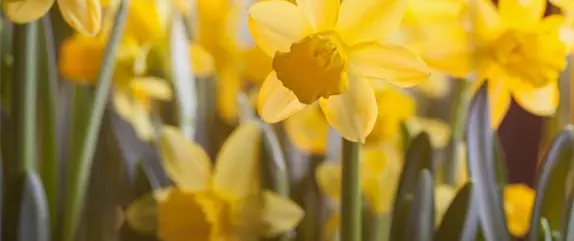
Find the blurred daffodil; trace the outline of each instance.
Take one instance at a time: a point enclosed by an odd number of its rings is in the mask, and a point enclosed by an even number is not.
[[[443,217],[448,209],[452,201],[456,195],[457,189],[445,184],[440,184],[435,187],[435,192],[434,194],[435,198],[434,202],[435,206],[435,226],[439,226],[442,221]]]
[[[270,237],[287,231],[295,226],[302,218],[303,212],[294,202],[269,191],[259,189],[259,167],[258,163],[260,128],[256,122],[245,122],[238,127],[224,144],[213,167],[210,159],[200,146],[187,140],[174,127],[165,127],[162,132],[159,144],[165,169],[175,185],[138,200],[128,207],[127,216],[128,223],[138,231],[147,233],[156,232],[159,238],[166,241],[222,241],[251,240],[247,238]]]
[[[361,149],[360,166],[360,184],[362,192],[370,207],[373,212],[380,215],[389,214],[392,210],[392,206],[401,171],[402,161],[402,155],[393,147],[388,145],[373,147],[364,147]],[[325,195],[338,207],[341,196],[341,166],[340,162],[324,161],[318,168],[316,172],[316,179],[322,193]],[[334,211],[327,222],[325,229],[327,237],[332,237],[338,229],[339,225],[340,215],[338,211]]]
[[[61,14],[64,19],[72,28],[81,33],[87,35],[95,35],[100,31],[102,18],[102,11],[100,3],[100,0],[57,0],[57,3]],[[21,24],[37,20],[45,15],[56,1],[56,0],[5,0],[1,2],[4,12],[10,21]]]
[[[467,10],[471,18],[462,23],[458,21],[439,27],[434,28],[432,37],[427,38],[423,53],[424,59],[432,66],[458,77],[468,77],[472,73],[476,79],[473,83],[475,90],[485,82],[488,82],[491,124],[494,129],[498,127],[510,106],[512,96],[525,110],[537,115],[546,116],[554,114],[558,104],[558,76],[561,70],[565,68],[567,49],[560,36],[565,20],[563,16],[555,15],[543,18],[543,14],[546,7],[546,0],[531,0],[527,1],[511,0],[500,0],[497,11],[492,2],[487,0],[477,0],[467,6]]]
[[[385,42],[394,31],[398,29],[406,4],[404,0],[377,0],[355,1],[323,0],[297,0],[295,4],[281,0],[272,0],[255,3],[249,10],[249,28],[256,43],[268,56],[273,57],[272,64],[273,70],[262,85],[259,97],[258,112],[266,122],[274,123],[285,119],[309,105],[318,101],[327,121],[347,140],[364,142],[374,126],[377,116],[377,108],[375,96],[369,81],[377,82],[386,81],[402,86],[411,86],[425,81],[429,75],[429,70],[423,61],[415,54],[402,46]]]
[[[504,187],[504,207],[509,230],[515,237],[523,237],[529,232],[530,219],[535,196],[535,191],[523,184],[509,184]]]
[[[193,71],[196,77],[205,78],[211,76],[215,73],[214,59],[213,58],[206,49],[202,47],[198,42],[192,41],[189,46],[189,53],[190,57],[193,67]]]
[[[60,49],[60,53],[59,70],[62,76],[78,84],[94,84],[100,69],[101,62],[103,57],[103,53],[106,43],[105,39],[101,38],[84,36],[85,35],[76,34],[64,40]]]

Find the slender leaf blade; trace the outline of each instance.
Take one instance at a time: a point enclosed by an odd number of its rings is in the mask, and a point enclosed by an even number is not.
[[[431,172],[427,169],[423,169],[419,175],[418,183],[410,211],[407,228],[405,231],[407,241],[428,241],[432,240],[434,225],[434,183]]]
[[[18,241],[48,241],[50,237],[50,233],[49,214],[47,201],[43,186],[39,175],[34,172],[27,172],[25,175],[23,186],[22,200],[20,208],[18,234]]]
[[[473,189],[473,183],[468,181],[458,192],[451,203],[443,218],[440,226],[437,232],[434,237],[433,241],[454,241],[463,240],[463,234],[465,223],[467,219],[471,206],[471,197]]]

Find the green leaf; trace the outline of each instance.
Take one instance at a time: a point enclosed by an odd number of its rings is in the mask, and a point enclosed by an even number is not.
[[[471,196],[473,189],[473,183],[468,181],[465,185],[456,195],[451,203],[442,220],[442,222],[437,232],[434,237],[433,241],[454,241],[463,240],[463,234],[465,223],[470,209],[471,200]]]
[[[572,166],[571,165],[574,152],[574,129],[568,128],[562,132],[553,142],[548,152],[543,160],[536,186],[536,196],[530,222],[531,229],[529,235],[529,240],[536,240],[539,236],[539,225],[541,217],[545,217],[548,221],[551,231],[560,230],[561,220],[565,211],[567,196],[566,188],[567,190],[568,175]]]
[[[390,240],[404,240],[404,231],[408,221],[404,217],[408,214],[409,207],[405,200],[411,198],[417,187],[418,183],[417,184],[419,173],[425,169],[432,170],[432,150],[428,134],[423,132],[413,139],[406,153],[405,163],[401,175],[398,189],[395,198],[392,219]]]
[[[493,132],[493,143],[494,157],[496,165],[496,177],[499,189],[502,191],[505,186],[507,184],[507,180],[508,173],[507,175],[506,161],[505,154],[503,150],[501,141],[499,136],[497,132]]]
[[[26,172],[23,185],[22,201],[20,206],[18,234],[18,241],[49,241],[50,235],[49,212],[45,193],[39,175],[34,172]]]
[[[564,229],[562,233],[562,237],[563,236],[565,241],[574,241],[574,196],[570,195],[569,201],[569,205],[568,214],[565,218],[565,222]],[[572,190],[569,192],[572,194]]]
[[[548,221],[546,218],[542,218],[540,221],[540,225],[542,228],[542,236],[544,241],[551,241],[553,240],[552,235],[552,231],[550,228],[550,226]]]
[[[474,98],[471,104],[467,124],[468,164],[470,178],[474,180],[478,213],[482,229],[487,240],[505,241],[510,239],[507,229],[501,196],[499,190],[492,188],[497,186],[496,167],[495,157],[492,142],[493,140],[489,114],[489,108],[487,102],[487,90],[486,85],[483,85]]]
[[[434,181],[431,172],[427,169],[423,169],[419,175],[418,183],[409,215],[408,224],[405,228],[405,240],[410,241],[428,241],[432,240],[434,225]]]
[[[403,122],[401,122],[400,127],[402,143],[402,147],[404,151],[405,149],[406,151],[407,146],[408,148],[411,142],[411,135],[405,123]]]

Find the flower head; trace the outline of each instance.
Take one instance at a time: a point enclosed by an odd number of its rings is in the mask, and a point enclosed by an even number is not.
[[[498,127],[509,107],[512,97],[524,108],[533,114],[545,116],[554,114],[558,104],[558,89],[557,82],[560,71],[566,67],[565,59],[567,52],[567,48],[560,35],[565,21],[562,16],[554,15],[543,18],[543,13],[547,2],[543,0],[530,0],[526,1],[512,0],[501,0],[497,10],[489,0],[476,0],[474,5],[467,4],[466,9],[468,18],[461,25],[460,21],[435,29],[434,34],[428,39],[423,55],[430,65],[458,77],[467,77],[473,72],[477,79],[473,84],[475,89],[487,80],[491,107],[491,123],[494,128]],[[450,47],[445,48],[445,44]]]
[[[207,155],[197,144],[189,142],[174,127],[165,127],[162,131],[159,145],[165,169],[175,184],[153,199],[158,202],[155,206],[156,212],[149,212],[157,221],[156,227],[150,225],[162,240],[171,241],[195,240],[200,241],[215,241],[250,240],[245,238],[270,237],[282,233],[294,227],[301,219],[303,215],[302,210],[292,201],[271,192],[259,189],[259,166],[258,162],[260,130],[259,124],[255,122],[245,122],[236,129],[224,144],[213,167],[211,161]],[[146,220],[143,216],[138,219],[130,219],[133,227],[144,227],[140,223]],[[151,208],[147,207],[138,208],[143,212]]]
[[[306,106],[318,102],[328,122],[344,137],[350,140],[363,142],[374,126],[377,115],[376,98],[369,82],[387,81],[402,86],[410,86],[428,79],[429,71],[419,57],[402,46],[385,42],[398,27],[407,1],[397,0],[371,0],[363,1],[349,0],[341,2],[337,0],[299,0],[295,3],[279,0],[257,2],[249,10],[249,27],[256,44],[269,56],[273,58],[272,63],[273,70],[264,82],[261,89],[258,106],[259,113],[266,122],[278,122],[301,110]]]

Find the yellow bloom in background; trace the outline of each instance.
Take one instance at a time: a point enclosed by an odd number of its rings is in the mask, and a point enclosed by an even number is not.
[[[523,237],[529,232],[530,219],[535,196],[535,191],[523,184],[507,184],[504,189],[504,207],[509,230],[515,237]]]
[[[63,77],[77,84],[87,84],[94,85],[100,69],[101,62],[103,57],[103,52],[107,42],[102,38],[83,36],[85,35],[76,34],[64,40],[61,46],[60,51],[59,71]]]
[[[215,71],[214,60],[213,58],[206,49],[196,42],[192,41],[189,45],[189,53],[190,57],[193,67],[193,72],[196,77],[203,78],[209,77],[214,75]]]
[[[403,160],[400,152],[395,147],[388,145],[375,147],[363,147],[361,150],[360,165],[360,175],[361,177],[360,184],[363,195],[372,211],[380,215],[389,214],[392,210],[395,192],[398,185]],[[338,211],[339,201],[341,197],[341,166],[340,162],[324,161],[318,168],[316,172],[316,179],[322,193],[335,203],[336,208],[330,216],[325,229],[326,237],[332,237],[337,231],[339,226],[340,214]]]
[[[132,124],[137,135],[141,140],[150,141],[155,137],[155,129],[151,120],[151,114],[154,100],[168,101],[172,99],[172,92],[170,86],[165,80],[153,77],[134,77],[129,83],[129,85],[122,85],[116,84],[114,93],[113,94],[113,100],[114,106],[120,116]]]
[[[80,33],[93,36],[100,31],[102,18],[101,6],[99,0],[5,0],[1,2],[4,12],[10,21],[21,24],[37,20],[45,15],[54,4],[55,1],[57,1],[60,12],[65,21],[73,28]]]
[[[222,148],[213,167],[206,153],[197,144],[189,142],[174,127],[164,127],[159,144],[164,165],[168,174],[175,183],[175,187],[170,187],[149,198],[134,202],[128,209],[128,221],[132,227],[147,233],[156,231],[159,238],[166,241],[224,241],[251,240],[247,238],[271,237],[289,230],[296,226],[303,216],[303,211],[293,202],[269,191],[259,189],[259,165],[258,161],[259,149],[260,128],[258,123],[252,121],[243,123],[231,135]]]
[[[243,77],[248,80],[260,86],[272,70],[272,58],[266,55],[260,48],[254,46],[242,51]]]
[[[435,226],[438,227],[442,221],[445,214],[457,193],[457,189],[454,188],[448,185],[440,184],[435,187],[435,191],[434,195],[435,197],[434,201],[435,207]]]
[[[281,0],[272,0],[255,3],[249,10],[249,27],[256,44],[269,56],[273,57],[273,71],[262,84],[259,98],[258,111],[264,121],[271,123],[281,121],[311,104],[318,101],[327,120],[347,140],[363,142],[374,126],[377,116],[377,109],[375,95],[369,82],[389,81],[401,86],[411,86],[422,82],[428,78],[429,70],[423,61],[414,53],[399,45],[384,42],[399,26],[407,1],[399,0],[370,0],[360,1],[318,0],[297,0],[297,5]]]
[[[168,24],[167,18],[170,17],[167,11],[162,12],[162,8],[166,8],[163,4],[168,4],[172,1],[165,0],[161,1],[155,0],[132,0],[128,3],[130,4],[126,21],[125,33],[124,34],[133,38],[140,44],[155,42],[166,37]]]
[[[426,81],[417,86],[416,90],[428,97],[437,99],[446,97],[449,93],[451,88],[449,79],[447,75],[435,71],[431,73],[431,77]]]
[[[306,108],[286,119],[284,126],[286,132],[293,144],[298,148],[309,153],[324,154],[327,149],[329,127],[325,118],[318,105],[313,107]]]
[[[448,73],[460,77],[467,77],[474,72],[476,80],[473,84],[476,90],[483,82],[488,81],[489,98],[492,128],[498,128],[510,105],[512,96],[524,109],[534,114],[544,116],[553,115],[557,108],[559,96],[558,87],[558,78],[560,71],[566,67],[565,57],[567,53],[567,49],[560,36],[565,21],[562,16],[554,15],[543,18],[543,13],[546,7],[546,0],[531,0],[527,1],[511,0],[500,0],[498,11],[489,0],[477,0],[475,4],[467,7],[471,17],[467,23],[471,24],[469,33],[464,27],[469,24],[458,22],[433,29],[433,37],[428,38],[422,54],[424,58],[430,65]]]

